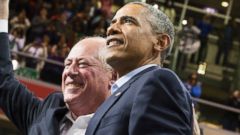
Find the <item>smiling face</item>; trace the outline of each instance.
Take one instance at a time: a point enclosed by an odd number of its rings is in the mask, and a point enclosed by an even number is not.
[[[136,68],[151,62],[155,56],[154,51],[154,45],[158,42],[156,37],[153,33],[150,23],[146,19],[146,10],[143,6],[135,4],[128,4],[120,9],[116,14],[112,20],[111,24],[107,31],[107,40],[106,59],[107,63],[111,65],[113,68],[119,72],[120,76]]]
[[[63,72],[62,79],[62,88],[64,96],[64,100],[71,111],[76,112],[81,110],[80,108],[83,106],[90,109],[93,113],[99,105],[106,99],[109,94],[109,87],[111,79],[111,73],[105,68],[104,64],[100,61],[98,57],[99,49],[105,46],[106,43],[104,39],[100,38],[88,38],[83,40],[78,43],[73,47],[65,61],[65,68]]]

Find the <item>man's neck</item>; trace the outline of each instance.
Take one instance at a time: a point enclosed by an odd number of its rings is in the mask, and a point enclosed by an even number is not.
[[[82,99],[80,102],[73,104],[68,105],[67,103],[67,106],[68,108],[71,113],[71,114],[74,119],[74,120],[80,116],[91,114],[95,112],[98,106],[100,106],[100,104],[96,104],[97,102],[89,102],[89,98],[88,101],[84,102]],[[103,102],[98,102],[100,103],[101,103]]]
[[[77,108],[76,109],[70,108],[69,109],[71,113],[72,118],[75,120],[80,116],[86,115],[94,113],[96,109],[88,109],[90,108],[88,105],[87,107]]]
[[[154,64],[161,65],[160,62],[160,60],[158,60],[154,59],[156,60],[146,61],[145,62],[138,64],[134,65],[122,64],[122,66],[119,66],[115,68],[114,66],[114,70],[116,70],[119,76],[119,78],[134,70],[135,69],[136,69],[145,65]]]

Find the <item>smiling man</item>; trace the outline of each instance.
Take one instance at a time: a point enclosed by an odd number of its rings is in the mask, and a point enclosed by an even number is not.
[[[0,0],[0,79],[0,106],[8,117],[17,127],[23,134],[36,135],[63,135],[67,134],[71,135],[75,134],[82,135],[85,133],[85,129],[92,115],[100,104],[109,96],[109,89],[113,80],[112,79],[112,70],[101,57],[101,49],[105,47],[106,43],[106,39],[99,37],[92,37],[86,38],[80,41],[73,47],[65,61],[65,68],[62,77],[62,89],[63,93],[59,91],[51,94],[44,100],[40,100],[33,95],[25,86],[15,79],[11,63],[8,36],[8,16],[9,8],[8,10],[9,0]]]
[[[141,2],[132,2],[134,3],[129,3],[118,10],[112,21],[110,26],[107,31],[107,42],[105,55],[107,63],[111,65],[118,74],[120,78],[114,83],[111,89],[112,95],[100,106],[91,120],[85,135],[191,135],[193,122],[192,103],[190,96],[188,92],[176,74],[169,70],[161,67],[162,64],[174,41],[174,29],[173,25],[165,14],[149,5]]]

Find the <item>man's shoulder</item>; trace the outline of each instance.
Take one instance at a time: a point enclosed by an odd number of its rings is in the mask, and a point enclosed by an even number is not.
[[[57,90],[49,94],[46,98],[46,99],[51,100],[49,99],[54,100],[63,100],[63,93],[61,91]]]
[[[166,68],[162,68],[158,67],[159,68],[154,68],[154,69],[149,71],[147,74],[150,74],[150,76],[155,77],[168,77],[173,78],[177,78],[179,77],[175,74],[177,73],[175,73],[170,69]]]
[[[147,72],[140,77],[141,83],[144,80],[148,82],[153,82],[158,83],[169,85],[173,84],[175,84],[171,86],[174,87],[179,87],[183,89],[184,89],[184,86],[181,80],[177,75],[177,74],[170,69],[164,68],[160,68],[160,67],[158,68],[154,68],[154,69]],[[153,83],[149,83],[151,84]]]
[[[64,98],[63,97],[63,93],[60,91],[56,91],[52,93],[47,96],[43,101],[45,104],[56,106],[65,106]]]

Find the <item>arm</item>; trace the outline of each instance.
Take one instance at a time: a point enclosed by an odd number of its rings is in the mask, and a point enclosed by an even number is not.
[[[22,132],[27,133],[28,127],[32,122],[35,116],[39,110],[39,107],[40,101],[31,94],[19,81],[14,78],[14,74],[13,72],[12,65],[10,57],[10,53],[8,39],[8,34],[0,29],[0,46],[1,50],[0,55],[0,106],[11,121],[15,123],[15,124]],[[8,18],[8,6],[9,0],[0,0],[0,19],[4,19],[7,20]]]
[[[0,19],[7,20],[8,20],[9,14],[9,0],[0,0]]]
[[[136,86],[136,89],[140,89],[139,90],[135,99],[134,102],[130,117],[129,129],[130,135],[160,135],[158,134],[165,135],[192,135],[192,107],[190,97],[189,95],[180,82],[176,75],[171,72],[167,70],[158,69],[153,72],[149,73],[147,76],[143,76],[142,80],[139,86]]]

